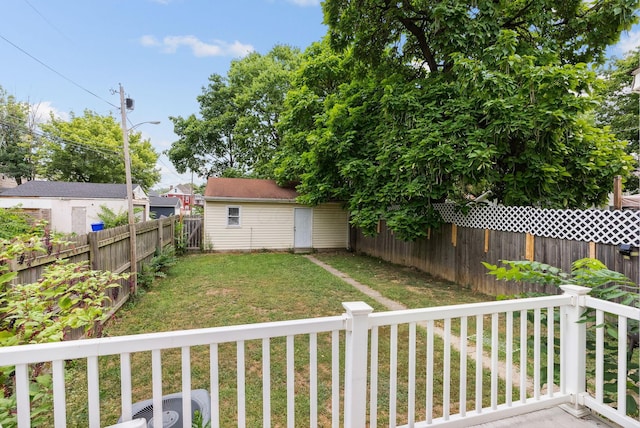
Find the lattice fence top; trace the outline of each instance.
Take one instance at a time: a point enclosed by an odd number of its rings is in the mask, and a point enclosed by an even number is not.
[[[490,204],[484,205],[474,205],[466,215],[456,210],[454,204],[443,203],[434,205],[442,216],[445,222],[464,227],[487,229],[512,232],[529,233],[538,236],[600,243],[617,245],[622,244],[631,244],[640,248],[640,211],[634,210],[600,210],[596,209],[580,210],[541,209],[532,207],[510,207]]]

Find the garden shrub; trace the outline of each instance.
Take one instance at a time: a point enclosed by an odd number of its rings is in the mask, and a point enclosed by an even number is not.
[[[0,208],[0,224],[3,226],[0,229],[0,239],[10,239],[16,236],[30,234],[36,234],[41,235],[46,224],[42,222],[38,223],[35,223],[32,217],[25,213],[20,211],[20,205],[13,208]]]
[[[142,265],[141,271],[138,275],[138,285],[143,289],[148,290],[156,277],[166,277],[166,269],[171,266],[175,265],[177,258],[175,254],[175,250],[173,246],[168,246],[159,251],[156,251],[156,255],[149,262]]]
[[[30,284],[11,284],[18,274],[9,270],[8,261],[17,258],[19,262],[28,262],[27,258],[39,253],[51,254],[54,242],[48,235],[43,238],[35,236],[0,240],[0,346],[9,346],[62,341],[71,329],[80,329],[89,337],[101,335],[101,323],[108,316],[106,304],[109,299],[107,289],[119,286],[118,281],[128,278],[128,274],[119,274],[90,270],[87,262],[72,263],[60,260],[48,266],[38,282]],[[49,364],[36,364],[29,367],[32,426],[41,426],[49,418],[52,411],[52,381]],[[0,367],[0,426],[7,428],[16,426],[15,367]]]

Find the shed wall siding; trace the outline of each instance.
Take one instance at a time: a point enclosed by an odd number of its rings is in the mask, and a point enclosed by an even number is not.
[[[241,203],[213,202],[207,202],[205,210],[205,248],[208,244],[215,251],[241,250],[286,249],[293,248],[293,216],[295,204]],[[240,226],[227,226],[227,206],[241,206],[240,217]]]
[[[217,251],[274,249],[279,250],[285,250],[294,248],[294,208],[302,206],[291,203],[279,203],[206,201],[205,206],[204,224],[205,230],[205,247]],[[326,204],[313,208],[313,226],[312,239],[314,248],[348,248],[348,216],[339,204]],[[240,226],[227,226],[227,210],[229,206],[240,207]]]
[[[325,204],[314,207],[313,220],[313,232],[312,236],[313,242],[313,247],[317,249],[330,248],[347,248],[349,244],[348,213],[342,209],[341,205],[336,203],[330,204]]]

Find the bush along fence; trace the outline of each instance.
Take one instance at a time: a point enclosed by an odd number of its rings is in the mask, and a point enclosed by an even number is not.
[[[130,226],[126,225],[93,232],[83,235],[64,237],[64,244],[55,244],[47,254],[36,252],[21,255],[10,261],[8,270],[17,273],[12,282],[16,284],[24,284],[35,283],[41,279],[46,268],[55,262],[63,259],[71,263],[88,262],[88,266],[93,270],[100,271],[107,271],[117,274],[123,274],[131,271]],[[154,257],[175,244],[177,217],[170,217],[135,224],[136,241],[136,272],[144,271],[143,266],[150,263]],[[120,287],[111,287],[108,292],[112,312],[118,309],[129,297],[135,284],[136,278],[131,277],[127,279],[120,279]]]
[[[528,207],[506,207],[498,205],[473,205],[466,214],[456,209],[454,204],[435,204],[445,222],[440,228],[429,230],[426,237],[412,242],[405,242],[395,238],[384,222],[380,221],[378,233],[375,237],[365,237],[359,229],[351,234],[351,247],[358,252],[371,255],[398,264],[415,267],[434,275],[491,295],[511,295],[530,292],[557,293],[556,287],[500,281],[488,274],[483,262],[496,266],[502,260],[523,260],[536,261],[554,266],[569,272],[574,261],[587,257],[600,260],[611,270],[624,274],[636,284],[635,291],[640,283],[640,265],[638,254],[640,243],[640,211],[630,210],[557,210]]]

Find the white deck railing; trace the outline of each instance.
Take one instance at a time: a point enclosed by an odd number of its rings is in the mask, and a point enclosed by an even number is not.
[[[468,426],[560,404],[577,415],[588,408],[624,426],[640,426],[638,421],[625,406],[628,368],[626,334],[629,320],[640,321],[639,309],[588,298],[584,287],[564,286],[564,295],[537,298],[376,313],[364,302],[344,302],[346,312],[343,316],[75,341],[0,349],[0,366],[15,366],[18,427],[31,427],[29,383],[30,365],[46,363],[53,374],[53,415],[50,423],[56,427],[74,426],[70,419],[70,405],[86,408],[86,426],[95,428],[131,419],[133,398],[141,387],[150,389],[154,407],[154,420],[162,420],[162,396],[176,391],[167,389],[167,368],[163,366],[163,353],[171,349],[179,350],[183,403],[190,403],[190,393],[204,372],[211,401],[211,426],[255,426],[258,419],[262,425],[374,427],[379,426]],[[605,365],[604,329],[578,322],[586,308],[596,309],[597,325],[613,313],[618,325],[616,389],[614,403],[607,403]],[[100,360],[115,355],[118,360],[119,391],[105,391],[101,385],[107,375]],[[131,361],[139,353],[150,353],[151,380],[140,379]],[[595,359],[586,358],[587,329],[594,329],[596,340]],[[195,367],[193,352],[204,346],[208,352],[207,367]],[[86,401],[77,403],[73,388],[86,389]],[[78,363],[70,368],[68,361],[86,362],[86,374],[78,375]],[[184,405],[184,427],[191,427],[191,411]],[[222,366],[235,359],[231,376]],[[113,406],[119,408],[118,416],[104,416]],[[253,390],[259,376],[259,399]],[[106,400],[117,396],[116,404],[105,405]],[[233,409],[233,421],[228,418],[229,409]],[[585,376],[593,368],[594,378]],[[72,371],[76,379],[67,378]]]

